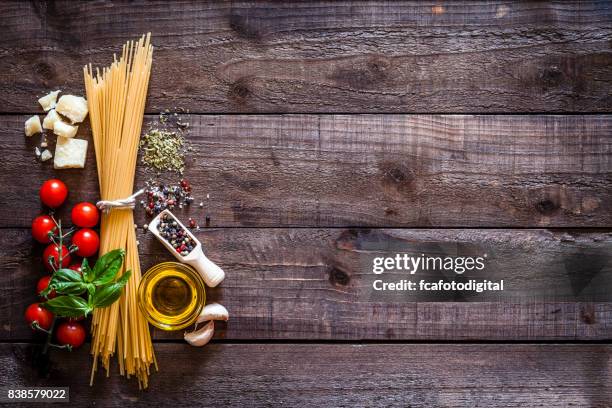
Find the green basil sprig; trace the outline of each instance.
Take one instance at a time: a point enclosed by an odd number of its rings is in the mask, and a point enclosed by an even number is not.
[[[87,316],[96,308],[106,308],[120,298],[123,288],[127,283],[131,274],[129,270],[124,273],[116,280],[116,277],[121,268],[126,252],[120,248],[107,253],[99,258],[93,268],[89,267],[87,260],[83,259],[81,267],[82,273],[66,268],[59,269],[54,273],[48,286],[40,295],[46,297],[53,289],[59,295],[41,305],[58,316],[67,317],[74,317]],[[87,300],[81,296],[87,292]]]

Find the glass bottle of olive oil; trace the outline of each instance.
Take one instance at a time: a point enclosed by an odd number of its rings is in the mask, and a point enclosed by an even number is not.
[[[138,292],[139,306],[150,323],[163,330],[180,330],[194,323],[201,311],[205,303],[206,297],[203,280],[197,272],[187,265],[175,262],[165,262],[154,266],[146,272],[141,281]]]

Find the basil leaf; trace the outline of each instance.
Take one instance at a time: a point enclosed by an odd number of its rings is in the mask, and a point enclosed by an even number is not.
[[[81,268],[83,279],[86,282],[90,282],[92,281],[94,277],[92,269],[90,268],[88,263],[87,258],[83,258],[82,265],[81,263]]]
[[[97,286],[108,284],[113,281],[123,262],[125,251],[121,249],[116,249],[107,253],[98,259],[93,269],[93,283]]]
[[[52,286],[54,290],[55,289],[58,294],[67,295],[80,295],[86,291],[86,285],[82,282],[57,282],[53,283],[53,287],[51,284],[48,286]]]
[[[53,281],[76,282],[82,282],[83,280],[82,275],[78,272],[74,270],[66,268],[63,268],[56,271],[53,275]]]
[[[86,285],[86,289],[89,297],[93,296],[95,293],[96,289],[95,285],[91,283],[87,283]]]
[[[126,271],[116,282],[102,286],[100,286],[97,288],[92,300],[93,306],[95,308],[102,308],[107,307],[114,303],[121,296],[121,292],[123,288],[127,283],[131,274],[131,271]]]
[[[39,295],[44,298],[47,299],[48,295],[51,293],[54,288],[52,286],[53,278],[48,284],[46,288],[42,291],[41,291]]]
[[[75,296],[68,295],[66,296],[59,296],[46,302],[41,304],[44,307],[58,316],[65,317],[74,317],[87,316],[92,310],[92,309],[83,298]]]

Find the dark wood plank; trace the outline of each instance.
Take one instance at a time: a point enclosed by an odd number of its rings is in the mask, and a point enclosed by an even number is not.
[[[323,406],[416,407],[449,406],[457,407],[492,406],[515,407],[558,406],[605,407],[612,398],[612,387],[608,379],[608,362],[612,355],[612,347],[608,345],[462,345],[394,344],[380,345],[280,344],[211,344],[200,350],[181,344],[156,344],[160,372],[152,374],[149,391],[139,392],[133,381],[129,382],[114,372],[106,379],[100,373],[93,388],[88,386],[90,357],[87,351],[54,353],[56,368],[50,379],[40,380],[27,364],[32,347],[20,344],[1,344],[0,349],[0,386],[70,386],[71,406],[121,407],[139,405],[154,407],[179,406],[240,406],[281,406],[319,407]]]
[[[226,339],[349,340],[460,340],[475,339],[498,340],[587,340],[612,338],[612,303],[583,303],[566,300],[520,297],[520,293],[537,293],[544,288],[566,289],[568,281],[579,279],[582,285],[596,284],[603,275],[610,283],[612,244],[612,234],[608,232],[583,233],[572,231],[523,230],[429,230],[259,229],[240,228],[203,230],[199,234],[209,256],[226,270],[227,278],[220,287],[207,290],[209,301],[219,301],[231,311],[230,322],[218,324],[217,337]],[[371,266],[364,262],[367,256],[385,254],[375,246],[391,251],[400,251],[437,256],[459,256],[489,254],[484,278],[494,276],[504,278],[506,291],[501,297],[435,298],[450,303],[415,301],[411,298],[373,297],[370,290],[372,279]],[[0,298],[1,324],[0,339],[30,339],[32,334],[23,321],[23,312],[28,304],[35,301],[34,292],[35,283],[42,274],[41,248],[32,244],[28,230],[4,229],[0,239]],[[174,259],[152,236],[139,235],[143,271],[156,263]],[[155,332],[155,338],[181,338],[182,333]],[[431,274],[419,273],[419,277],[431,278]]]
[[[159,2],[12,2],[1,3],[0,40],[0,105],[5,112],[31,112],[37,108],[35,96],[56,87],[75,92],[83,92],[81,67],[88,62],[107,65],[122,42],[148,31],[154,32],[155,60],[148,109],[150,113],[180,105],[195,112],[552,112],[611,111],[612,59],[611,44],[612,6],[606,1],[507,2],[503,1],[437,2],[211,2],[187,1]]]
[[[612,227],[612,115],[563,116],[381,115],[252,115],[224,116],[192,115],[184,119],[192,123],[189,141],[195,149],[187,163],[186,177],[193,183],[196,202],[207,201],[205,210],[193,209],[188,213],[203,222],[204,212],[210,214],[212,226],[276,226],[495,227]],[[70,202],[98,199],[93,147],[89,151],[87,169],[53,171],[51,163],[37,164],[32,152],[35,142],[22,136],[24,115],[2,115],[0,119],[0,133],[5,153],[0,166],[0,206],[11,209],[0,214],[0,227],[27,227],[40,207],[37,190],[44,179],[55,176],[65,180],[72,191]],[[137,186],[142,187],[148,175],[139,167]],[[136,212],[139,224],[146,222],[142,209]],[[79,132],[89,138],[88,126],[82,125]]]

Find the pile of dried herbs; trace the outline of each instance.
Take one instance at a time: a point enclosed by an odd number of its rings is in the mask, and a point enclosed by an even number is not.
[[[185,139],[182,132],[171,131],[154,128],[148,131],[142,138],[140,142],[142,153],[141,160],[143,164],[158,171],[174,171],[182,175],[185,168],[185,153],[187,149],[185,143]]]

